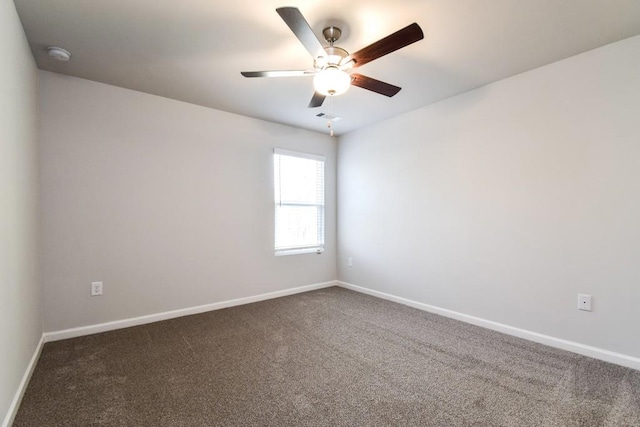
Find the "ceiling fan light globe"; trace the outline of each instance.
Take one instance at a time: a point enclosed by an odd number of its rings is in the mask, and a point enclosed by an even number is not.
[[[317,92],[326,96],[336,96],[344,93],[350,88],[351,80],[349,74],[335,67],[330,67],[317,74],[314,78],[314,87]]]

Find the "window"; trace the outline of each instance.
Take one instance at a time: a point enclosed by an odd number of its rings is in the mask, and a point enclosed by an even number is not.
[[[274,149],[275,234],[275,255],[284,255],[324,251],[324,171],[325,157],[279,149]]]

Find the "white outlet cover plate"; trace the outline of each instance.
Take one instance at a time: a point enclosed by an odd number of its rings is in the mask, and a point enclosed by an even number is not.
[[[101,282],[91,282],[91,296],[98,296],[103,294],[103,283]]]

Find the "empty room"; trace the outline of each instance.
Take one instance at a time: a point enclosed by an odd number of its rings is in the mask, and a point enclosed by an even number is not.
[[[5,59],[0,74],[0,426],[640,426],[640,2],[631,0],[464,0],[352,1],[3,0],[0,4],[0,43]]]

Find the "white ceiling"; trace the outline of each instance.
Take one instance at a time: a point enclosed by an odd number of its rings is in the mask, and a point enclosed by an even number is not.
[[[418,22],[425,34],[425,39],[361,67],[358,72],[404,88],[396,97],[389,98],[355,87],[331,101],[333,113],[343,119],[333,125],[338,135],[469,90],[609,43],[640,34],[640,1],[636,0],[342,0],[259,0],[14,0],[39,68],[297,127],[326,132],[326,122],[314,116],[320,112],[329,113],[330,102],[315,110],[306,107],[313,93],[312,77],[270,78],[243,78],[239,71],[295,69],[309,69],[312,65],[311,57],[275,11],[278,6],[294,6],[299,8],[319,37],[328,24],[337,24],[344,32],[337,45],[353,52],[413,22]],[[72,52],[70,63],[55,62],[46,55],[46,46],[58,45]]]

